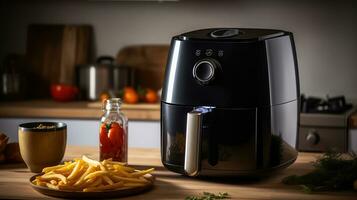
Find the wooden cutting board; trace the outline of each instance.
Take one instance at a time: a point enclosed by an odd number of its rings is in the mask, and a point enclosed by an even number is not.
[[[135,79],[136,85],[146,88],[147,87],[159,90],[162,86],[167,59],[169,49],[169,45],[134,45],[125,47],[120,50],[117,55],[116,60],[119,65],[125,65],[131,67],[135,69]]]
[[[49,92],[50,84],[55,83],[74,84],[75,69],[75,65],[88,63],[91,49],[92,26],[86,25],[47,25],[35,24],[28,27],[27,37],[26,58],[28,65],[28,82],[31,83],[31,97],[49,97]]]

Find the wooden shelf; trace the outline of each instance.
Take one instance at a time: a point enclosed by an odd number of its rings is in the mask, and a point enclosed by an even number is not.
[[[69,102],[63,103],[50,100],[33,100],[29,101],[9,102],[0,102],[0,117],[3,118],[8,117],[27,118],[31,117],[36,118],[59,118],[82,119],[99,119],[103,113],[100,102],[87,102],[83,101],[77,102]],[[122,107],[122,112],[131,120],[160,120],[160,104],[137,104],[133,105],[123,104]]]

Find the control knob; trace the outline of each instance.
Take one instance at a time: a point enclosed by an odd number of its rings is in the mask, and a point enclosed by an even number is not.
[[[197,61],[193,68],[192,75],[193,73],[193,76],[200,84],[204,85],[208,84],[213,81],[216,76],[218,68],[219,69],[220,69],[220,65],[218,61],[212,58],[208,58],[204,59]]]
[[[309,144],[314,145],[318,144],[318,143],[320,139],[319,135],[316,130],[313,130],[309,131],[305,139],[306,139],[306,140]]]

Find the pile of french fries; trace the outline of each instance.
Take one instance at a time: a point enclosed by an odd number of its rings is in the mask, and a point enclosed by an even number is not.
[[[104,160],[101,162],[91,159],[83,155],[81,159],[74,159],[74,161],[64,162],[64,164],[45,168],[41,171],[45,174],[37,176],[33,181],[33,184],[50,188],[52,189],[70,191],[96,192],[112,190],[122,190],[131,188],[142,187],[152,184],[151,180],[147,178],[154,169],[152,168],[145,170],[137,170],[124,164],[124,163],[113,161],[110,159]]]

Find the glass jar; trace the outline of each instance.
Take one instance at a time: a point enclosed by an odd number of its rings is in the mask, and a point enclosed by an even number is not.
[[[100,131],[99,136],[100,146],[100,160],[112,158],[113,161],[117,161],[127,163],[128,135],[128,121],[126,116],[122,113],[120,109],[122,102],[120,98],[112,98],[105,101],[103,105],[103,109],[104,113],[101,118]]]

